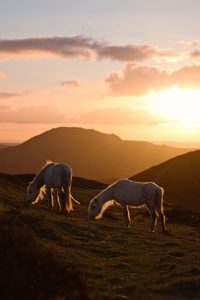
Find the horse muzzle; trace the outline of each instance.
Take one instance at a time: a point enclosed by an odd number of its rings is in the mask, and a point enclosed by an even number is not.
[[[28,205],[33,203],[33,201],[32,200],[28,200],[27,198],[26,203]]]

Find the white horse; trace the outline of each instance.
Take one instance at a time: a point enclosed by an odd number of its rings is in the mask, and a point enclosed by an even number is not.
[[[102,191],[95,197],[91,200],[88,208],[89,212],[89,217],[93,219],[95,218],[97,219],[101,218],[104,211],[111,205],[115,202],[121,205],[125,219],[125,225],[129,228],[131,223],[130,218],[129,207],[138,207],[146,205],[153,219],[151,229],[154,232],[156,228],[157,219],[157,215],[159,215],[161,221],[162,227],[163,232],[166,232],[165,217],[163,211],[163,197],[164,189],[152,182],[143,183],[141,182],[136,182],[125,179],[122,179],[117,181]]]
[[[67,211],[69,212],[73,209],[72,204],[72,200],[79,204],[81,204],[72,197],[71,193],[72,175],[71,167],[65,164],[51,162],[46,164],[38,173],[30,183],[27,189],[27,203],[36,203],[45,196],[43,194],[47,194],[49,198],[49,203],[50,207],[53,207],[53,201],[57,201],[59,203],[59,207],[62,212]]]

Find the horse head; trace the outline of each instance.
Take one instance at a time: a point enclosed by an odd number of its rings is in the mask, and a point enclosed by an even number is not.
[[[31,182],[30,182],[28,187],[27,190],[27,204],[32,203],[34,203],[37,198],[39,193],[39,189]]]
[[[94,219],[99,215],[100,215],[101,211],[101,206],[98,201],[98,198],[96,197],[92,199],[89,205],[89,218]]]

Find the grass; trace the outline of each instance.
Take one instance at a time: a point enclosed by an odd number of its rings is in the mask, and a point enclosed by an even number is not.
[[[0,215],[4,221],[0,232],[7,232],[13,242],[9,247],[20,250],[25,258],[30,251],[29,265],[32,260],[35,265],[35,276],[40,278],[32,288],[35,299],[151,299],[200,299],[200,275],[199,228],[182,221],[176,222],[176,218],[167,206],[168,215],[167,225],[170,234],[164,236],[161,232],[161,226],[159,222],[155,234],[149,231],[151,220],[145,209],[131,210],[132,220],[131,230],[124,228],[122,213],[120,207],[110,207],[102,219],[94,221],[88,219],[87,207],[91,198],[100,191],[103,186],[79,179],[74,180],[72,191],[73,196],[81,202],[81,206],[74,205],[74,210],[68,215],[63,215],[48,209],[48,203],[44,200],[33,206],[25,209],[26,189],[30,175],[17,176],[0,175]],[[16,274],[20,274],[19,269],[18,258],[10,252],[9,261],[15,261],[15,268],[6,262],[3,270],[9,274],[13,267]],[[20,299],[20,291],[16,286],[11,292],[11,298],[7,297],[6,299]],[[8,252],[8,245],[0,239],[4,255]],[[56,276],[48,276],[49,272],[56,273]],[[13,297],[15,289],[19,298]],[[26,285],[30,286],[29,280],[25,280]],[[56,285],[56,289],[47,288]],[[41,269],[48,270],[43,272],[41,277]],[[4,278],[1,268],[1,278]],[[9,273],[5,270],[8,265]],[[11,282],[15,279],[11,275]],[[34,240],[34,245],[29,241]],[[27,245],[23,244],[25,239]]]

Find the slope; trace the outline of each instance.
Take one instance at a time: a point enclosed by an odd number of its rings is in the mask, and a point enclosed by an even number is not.
[[[188,216],[189,214],[189,210],[192,210],[200,214],[200,150],[196,150],[179,156],[171,159],[165,162],[150,168],[130,178],[131,180],[140,181],[153,181],[165,188],[165,198],[168,203],[173,205],[180,209],[184,207],[188,209]]]
[[[81,206],[75,206],[74,210],[68,215],[63,215],[48,209],[47,201],[40,201],[35,205],[25,209],[24,204],[26,197],[26,186],[33,175],[0,175],[0,215],[1,219],[0,234],[1,253],[0,258],[1,267],[0,272],[0,291],[3,299],[65,299],[131,299],[152,300],[199,299],[200,269],[199,233],[195,228],[183,223],[180,225],[169,220],[167,224],[170,235],[162,235],[159,223],[157,233],[149,233],[151,219],[144,209],[131,211],[134,218],[131,229],[123,229],[123,218],[121,209],[117,207],[110,207],[101,220],[92,221],[88,219],[88,205],[90,200],[103,186],[95,182],[78,179],[73,180],[72,194],[81,202]]]

